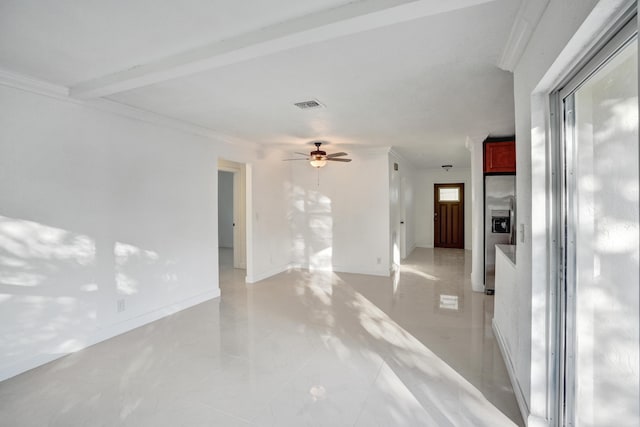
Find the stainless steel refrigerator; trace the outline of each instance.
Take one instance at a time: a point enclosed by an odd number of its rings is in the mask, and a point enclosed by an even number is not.
[[[496,253],[495,245],[500,244],[515,244],[515,175],[486,175],[485,180],[484,216],[485,230],[484,234],[485,240],[485,288],[489,294],[494,291],[495,266]]]

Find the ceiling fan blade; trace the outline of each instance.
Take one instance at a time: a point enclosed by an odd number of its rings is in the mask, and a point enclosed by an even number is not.
[[[331,161],[346,162],[351,162],[352,160],[352,159],[334,158],[326,158],[327,161]]]
[[[342,152],[337,152],[339,153],[335,153],[329,154],[325,157],[330,158],[339,157],[348,155],[348,153]]]
[[[294,154],[303,155],[301,156],[306,156],[310,155],[308,153],[294,152]]]
[[[282,161],[294,161],[301,160],[308,161],[311,159],[305,158],[292,158],[288,159],[282,159]]]

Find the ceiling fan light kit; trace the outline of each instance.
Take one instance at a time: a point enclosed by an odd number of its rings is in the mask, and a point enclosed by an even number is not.
[[[315,167],[316,168],[320,168],[326,166],[327,162],[327,160],[321,156],[315,156],[311,158],[310,162],[311,166]]]

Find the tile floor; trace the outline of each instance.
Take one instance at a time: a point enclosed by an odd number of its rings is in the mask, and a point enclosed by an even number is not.
[[[244,285],[244,271],[229,268],[230,251],[221,252],[221,297],[191,308],[0,383],[0,424],[10,426],[397,426],[510,426],[522,423],[504,365],[491,330],[493,297],[471,292],[469,282],[470,256],[465,250],[416,249],[394,278],[335,273],[286,272],[253,285]]]

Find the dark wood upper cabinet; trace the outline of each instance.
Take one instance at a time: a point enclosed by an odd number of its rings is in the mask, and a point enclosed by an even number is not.
[[[515,139],[506,141],[485,141],[484,146],[484,173],[516,173]]]

